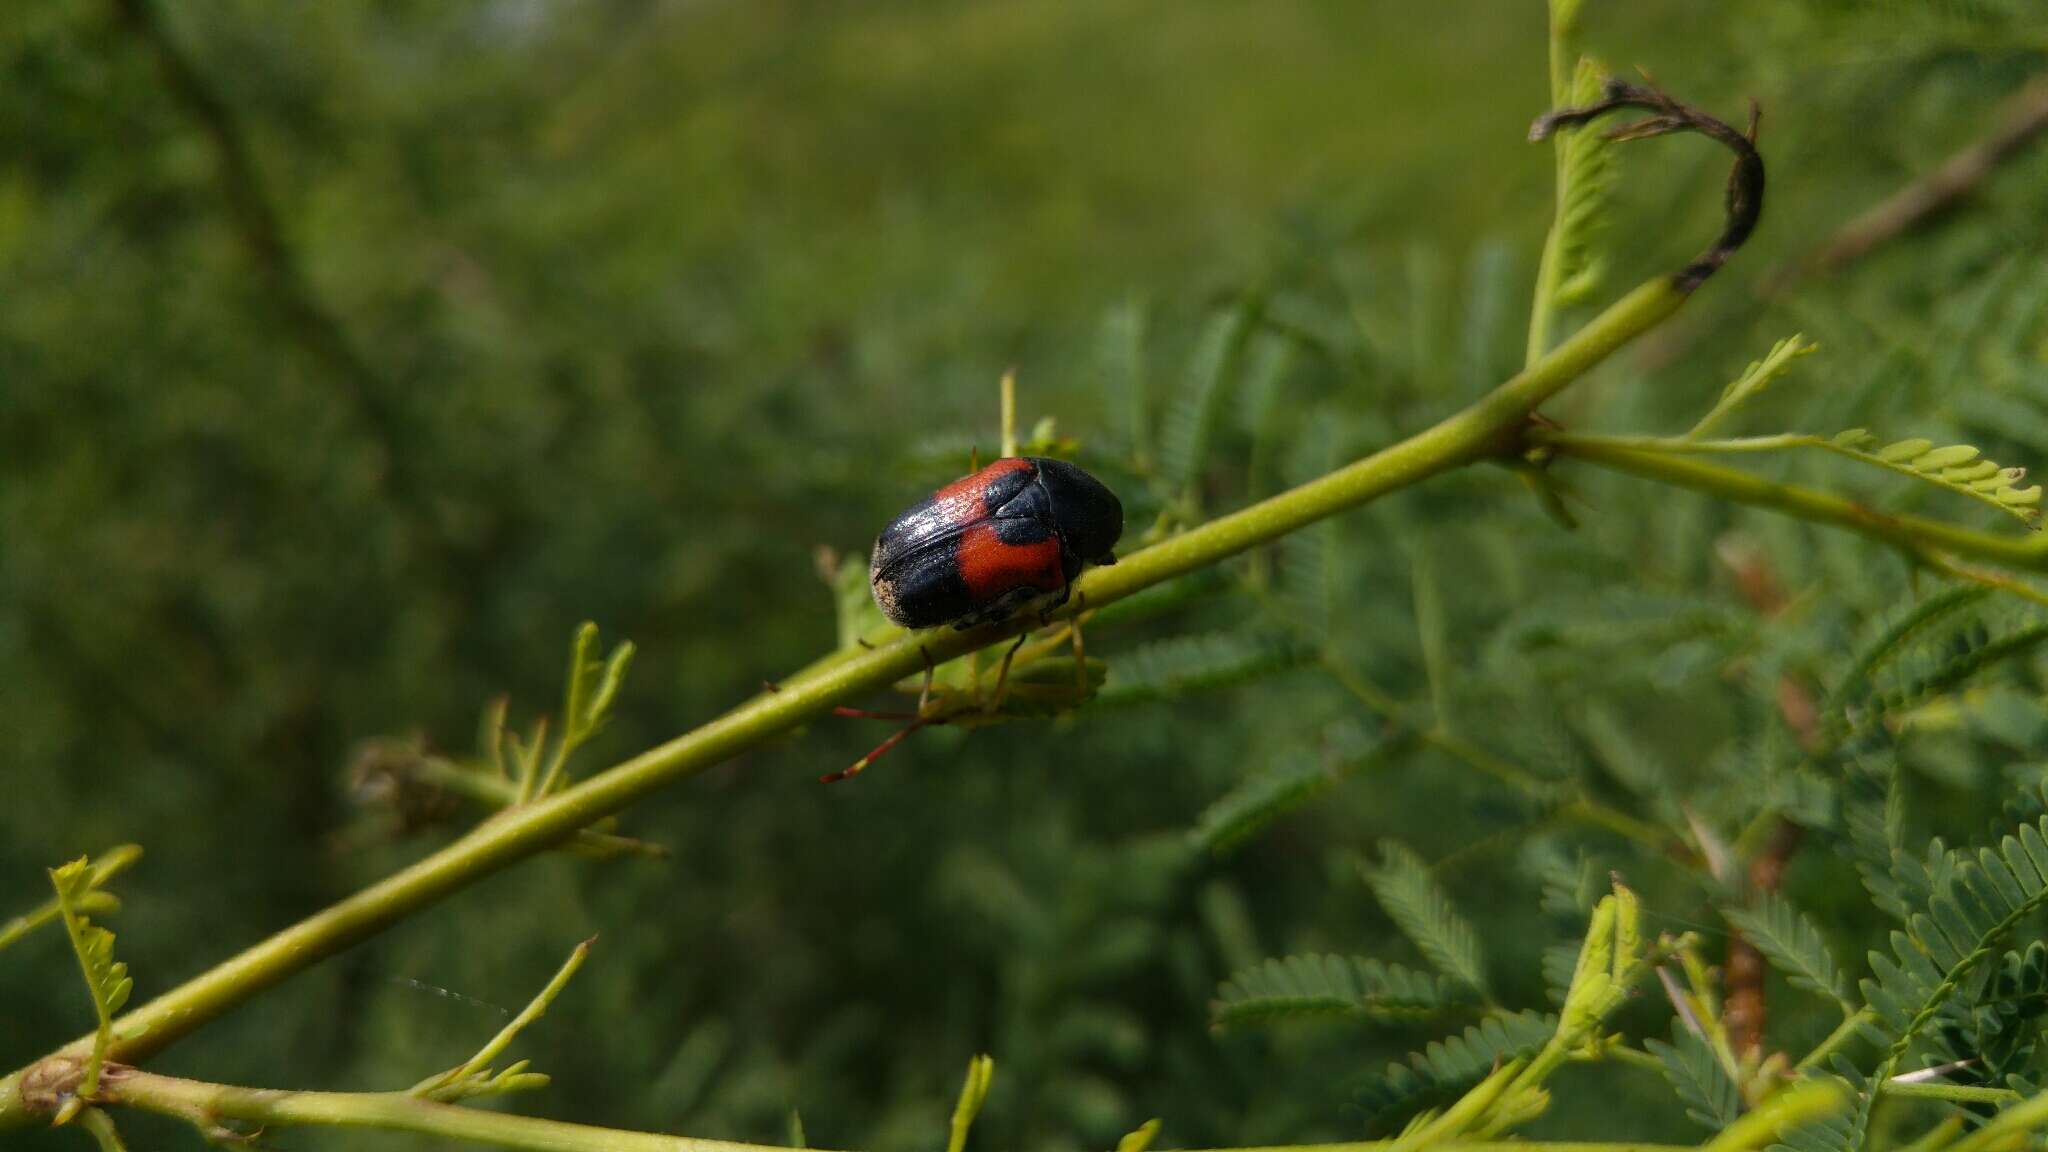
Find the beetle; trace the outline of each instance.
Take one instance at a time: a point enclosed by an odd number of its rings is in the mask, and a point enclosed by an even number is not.
[[[871,591],[878,606],[891,622],[914,629],[950,623],[960,630],[1009,618],[1025,605],[1042,598],[1041,615],[1064,603],[1084,564],[1110,565],[1124,525],[1122,503],[1106,485],[1079,467],[1054,458],[1005,457],[947,486],[893,518],[876,539],[870,566]]]

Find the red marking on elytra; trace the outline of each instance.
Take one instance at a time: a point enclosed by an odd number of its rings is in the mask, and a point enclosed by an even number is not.
[[[977,602],[986,603],[1016,588],[1027,586],[1048,592],[1057,590],[1064,582],[1060,543],[1056,536],[1031,544],[1011,544],[1002,542],[993,522],[971,526],[960,538],[956,555],[960,573],[970,594]]]
[[[981,470],[939,489],[934,495],[935,501],[943,503],[966,496],[979,497],[980,490],[996,477],[1020,470],[1029,470],[1034,466],[1027,460],[1015,456],[1000,459]]]

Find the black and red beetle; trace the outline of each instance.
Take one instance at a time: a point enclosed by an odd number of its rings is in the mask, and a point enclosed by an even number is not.
[[[1050,458],[1009,456],[949,485],[900,514],[883,529],[873,548],[870,571],[872,593],[883,614],[898,625],[915,629],[950,623],[961,629],[1007,618],[1030,601],[1049,596],[1041,612],[1063,604],[1084,563],[1106,565],[1116,561],[1112,550],[1123,530],[1123,510],[1118,497],[1096,478],[1073,464]]]

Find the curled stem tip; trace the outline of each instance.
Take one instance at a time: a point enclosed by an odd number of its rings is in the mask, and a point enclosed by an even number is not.
[[[1676,287],[1689,294],[1730,259],[1754,231],[1762,210],[1765,182],[1764,164],[1754,144],[1761,111],[1752,99],[1747,130],[1742,132],[1726,122],[1675,99],[1654,86],[1635,84],[1618,78],[1608,80],[1600,99],[1584,106],[1551,110],[1531,125],[1530,140],[1543,141],[1558,130],[1581,127],[1610,112],[1626,108],[1646,110],[1649,116],[1610,129],[1606,136],[1615,141],[1631,141],[1680,132],[1693,132],[1712,138],[1730,150],[1735,158],[1727,183],[1724,205],[1726,218],[1722,232],[1707,249],[1672,278]]]

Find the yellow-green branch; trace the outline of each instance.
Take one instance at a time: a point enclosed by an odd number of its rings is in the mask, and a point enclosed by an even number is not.
[[[1635,439],[1545,432],[1533,431],[1530,439],[1560,455],[1674,486],[1848,530],[1917,555],[1934,551],[2023,570],[2048,571],[2048,536],[2033,534],[2023,537],[1996,534],[1915,515],[1881,512],[1857,500],[1818,490],[1780,482],[1657,447]]]
[[[227,1121],[264,1129],[300,1126],[342,1127],[410,1133],[540,1152],[787,1152],[779,1147],[599,1127],[530,1117],[437,1102],[397,1092],[361,1093],[280,1091],[220,1085],[151,1074],[124,1067],[109,1068],[104,1103],[168,1115],[212,1131]],[[1449,1142],[1433,1146],[1441,1152],[1632,1152],[1677,1152],[1690,1146],[1647,1143],[1558,1143],[1494,1141],[1490,1142]],[[1226,1152],[1374,1152],[1394,1146],[1393,1140],[1230,1150]]]

